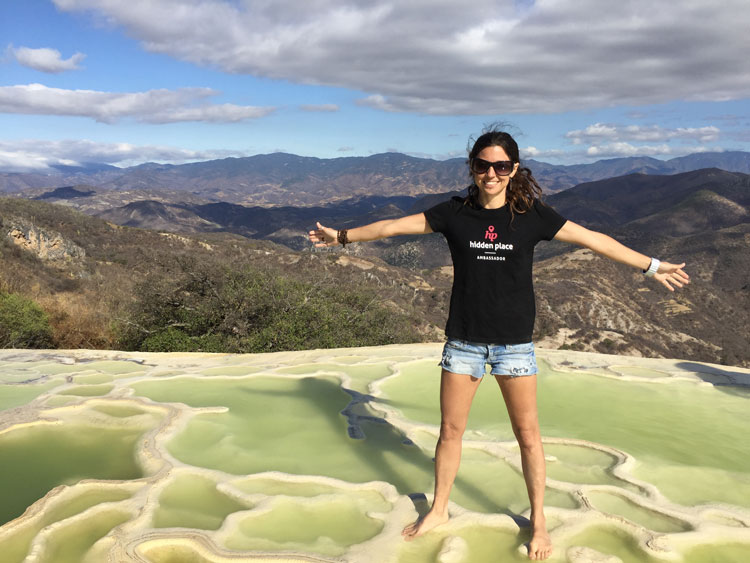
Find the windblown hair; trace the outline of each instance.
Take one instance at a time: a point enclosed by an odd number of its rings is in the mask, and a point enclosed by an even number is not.
[[[517,213],[524,213],[532,207],[535,199],[542,200],[542,190],[529,168],[519,166],[517,173],[510,180],[506,190],[506,198],[512,217]],[[520,163],[520,159],[518,145],[511,135],[503,131],[491,128],[478,137],[469,152],[467,165],[484,149],[491,146],[498,146],[502,147],[513,163]],[[468,190],[468,195],[463,203],[473,208],[482,208],[479,198],[479,189],[473,181]]]

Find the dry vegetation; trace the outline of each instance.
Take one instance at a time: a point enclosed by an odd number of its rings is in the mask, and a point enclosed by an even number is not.
[[[66,207],[19,199],[2,199],[0,205],[3,235],[20,222],[34,225],[36,234],[59,238],[85,251],[85,256],[71,256],[46,261],[4,236],[0,240],[0,291],[29,298],[46,312],[54,348],[109,348],[159,350],[170,349],[243,352],[413,342],[435,337],[436,327],[428,319],[417,319],[414,309],[420,300],[419,289],[412,288],[413,275],[388,266],[365,261],[355,264],[341,262],[339,254],[290,251],[275,244],[231,235],[186,236],[121,227],[77,213]]]

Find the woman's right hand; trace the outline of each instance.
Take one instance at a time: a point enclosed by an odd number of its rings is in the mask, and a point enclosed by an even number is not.
[[[334,229],[326,227],[317,222],[317,229],[309,231],[309,238],[311,242],[315,244],[316,247],[324,247],[339,245],[337,238],[338,231]]]

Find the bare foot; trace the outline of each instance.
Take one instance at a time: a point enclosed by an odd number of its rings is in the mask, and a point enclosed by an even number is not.
[[[535,522],[533,525],[533,532],[532,537],[528,545],[528,557],[532,560],[545,560],[552,554],[552,544],[551,539],[546,529],[546,521],[542,520],[541,522]]]
[[[437,513],[430,510],[427,514],[403,529],[402,535],[406,541],[410,541],[422,535],[436,527],[445,523],[449,520],[449,516],[447,512],[443,513]]]

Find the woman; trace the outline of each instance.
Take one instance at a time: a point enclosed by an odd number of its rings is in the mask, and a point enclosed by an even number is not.
[[[528,547],[530,560],[548,559],[552,549],[543,510],[546,470],[536,405],[536,365],[532,335],[535,313],[532,273],[533,249],[538,241],[553,239],[578,244],[606,257],[640,269],[672,290],[690,282],[683,265],[657,261],[628,248],[606,235],[592,231],[565,219],[541,201],[541,189],[528,168],[521,167],[518,147],[510,134],[492,129],[477,138],[469,154],[468,162],[473,182],[465,198],[456,197],[421,213],[397,219],[381,221],[357,228],[338,231],[319,224],[308,236],[317,247],[380,239],[396,235],[441,232],[447,239],[453,260],[454,278],[442,360],[440,396],[441,423],[435,458],[435,487],[433,504],[428,513],[403,530],[404,539],[411,540],[448,521],[448,498],[459,467],[462,439],[472,401],[488,362],[500,387],[521,452],[522,468],[531,506],[532,537]]]

